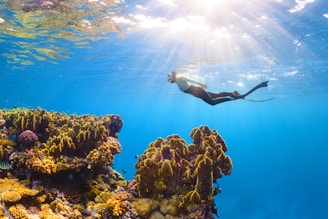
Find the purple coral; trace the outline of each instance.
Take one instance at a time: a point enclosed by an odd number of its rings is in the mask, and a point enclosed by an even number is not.
[[[39,141],[38,140],[38,136],[32,131],[30,130],[26,130],[22,132],[18,135],[18,143],[19,143],[25,146],[33,146],[35,142]]]

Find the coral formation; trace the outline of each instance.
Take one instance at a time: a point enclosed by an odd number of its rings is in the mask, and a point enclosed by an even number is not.
[[[184,140],[177,135],[173,135],[169,136],[165,139],[160,138],[150,144],[148,148],[140,158],[136,166],[136,175],[135,179],[137,180],[136,189],[140,197],[158,200],[170,198],[176,195],[176,199],[180,200],[175,216],[184,212],[189,212],[191,208],[201,205],[207,205],[212,206],[214,201],[213,199],[214,193],[213,185],[218,178],[222,177],[222,174],[229,175],[232,169],[232,164],[231,159],[224,154],[227,150],[225,143],[216,130],[212,131],[206,126],[193,129],[190,135],[194,143],[188,146]]]
[[[38,137],[33,131],[29,130],[25,130],[19,134],[17,139],[18,143],[19,143],[25,146],[34,146],[32,145],[38,141]]]
[[[49,112],[42,109],[30,110],[26,109],[0,110],[0,204],[0,218],[55,218],[94,219],[117,218],[127,219],[170,218],[174,219],[183,218],[194,218],[211,219],[216,212],[213,198],[220,190],[218,186],[213,186],[220,177],[231,174],[232,166],[230,158],[226,155],[227,149],[226,144],[216,130],[211,131],[207,126],[195,128],[191,131],[192,144],[187,145],[186,141],[176,134],[169,136],[165,139],[160,138],[149,144],[148,149],[140,156],[136,166],[136,174],[132,182],[127,182],[122,175],[113,168],[114,155],[121,152],[122,148],[117,138],[124,121],[117,115],[96,116],[88,115],[68,115],[55,112]]]
[[[15,179],[2,178],[4,179],[0,179],[0,201],[12,203],[20,201],[23,197],[35,196],[38,192],[38,190],[32,189],[30,189],[19,183],[18,179],[14,178]]]
[[[8,209],[10,213],[14,219],[28,219],[30,218],[28,214],[22,205],[20,205],[16,204],[18,205],[13,205],[8,208],[10,209]]]

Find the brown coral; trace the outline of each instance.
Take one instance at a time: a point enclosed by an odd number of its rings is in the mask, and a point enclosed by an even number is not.
[[[116,217],[120,217],[124,214],[129,210],[130,206],[129,202],[132,200],[132,196],[128,191],[118,189],[113,192],[101,192],[95,199],[96,203],[89,203],[89,208],[103,216],[106,215],[110,215]]]
[[[212,204],[214,195],[213,184],[218,178],[222,177],[222,174],[229,175],[232,169],[231,159],[225,155],[227,148],[222,138],[218,134],[216,130],[211,131],[207,126],[192,129],[191,136],[194,143],[187,147],[186,142],[177,135],[168,136],[167,139],[158,139],[154,142],[150,144],[148,148],[140,158],[136,166],[136,177],[137,183],[136,188],[140,196],[146,198],[152,198],[158,200],[165,198],[169,198],[175,193],[181,201],[179,205],[180,211],[186,210],[191,206],[196,206],[201,204]]]
[[[108,137],[106,142],[101,142],[99,147],[96,148],[90,151],[90,152],[86,157],[87,160],[91,167],[100,166],[107,166],[113,162],[114,154],[119,153],[121,150],[121,146],[118,140],[112,137]]]
[[[35,145],[35,147],[11,149],[9,156],[14,167],[19,167],[14,170],[17,172],[23,172],[27,169],[42,174],[53,175],[58,173],[58,171],[63,171],[67,170],[79,172],[87,168],[89,163],[89,169],[96,168],[100,170],[107,166],[113,162],[113,156],[121,151],[121,146],[117,139],[110,136],[114,136],[118,133],[111,133],[113,130],[111,124],[116,125],[123,125],[122,121],[119,116],[108,115],[99,117],[91,115],[86,115],[80,116],[63,114],[55,112],[49,112],[39,108],[35,110],[23,109],[5,110],[0,111],[0,118],[6,121],[4,128],[10,130],[11,134],[16,134],[20,133],[18,141],[27,146]],[[0,155],[4,156],[5,152],[2,147]],[[0,141],[7,142],[11,142],[7,139],[0,139]],[[38,139],[38,145],[34,144]]]

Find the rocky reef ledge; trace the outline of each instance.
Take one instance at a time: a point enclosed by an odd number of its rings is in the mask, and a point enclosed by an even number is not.
[[[211,219],[217,212],[214,202],[214,196],[219,193],[220,189],[216,183],[218,178],[231,173],[232,165],[231,159],[226,155],[227,149],[226,144],[216,130],[211,130],[206,126],[195,127],[191,132],[192,144],[188,145],[179,135],[171,135],[165,139],[159,138],[150,144],[141,156],[136,164],[136,174],[133,180],[129,181],[113,168],[114,155],[121,152],[122,147],[118,139],[118,134],[123,125],[123,119],[118,115],[95,116],[91,115],[72,115],[44,110],[40,108],[34,110],[22,108],[8,110],[0,110],[0,218],[26,219],[30,218],[53,219],[83,219],[149,219]]]

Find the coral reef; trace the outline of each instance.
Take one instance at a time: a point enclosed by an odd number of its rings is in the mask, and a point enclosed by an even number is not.
[[[206,126],[193,129],[190,135],[194,143],[188,145],[179,135],[170,135],[166,139],[160,138],[149,144],[148,148],[136,163],[136,174],[133,180],[129,182],[118,172],[113,169],[114,156],[122,150],[121,144],[117,138],[124,121],[117,115],[96,116],[90,115],[77,116],[43,110],[13,109],[13,110],[0,110],[0,218],[52,218],[97,219],[118,218],[127,219],[170,218],[211,219],[216,212],[213,198],[220,190],[218,186],[213,186],[220,177],[231,174],[232,166],[230,158],[226,156],[227,148],[225,143],[216,130],[212,131]]]
[[[33,110],[17,108],[12,110],[0,110],[0,117],[0,197],[0,201],[4,203],[2,209],[3,214],[15,218],[23,218],[27,215],[31,215],[30,205],[24,199],[30,197],[34,213],[39,218],[81,218],[92,215],[94,212],[87,212],[86,207],[82,203],[94,202],[95,198],[103,191],[113,191],[119,187],[127,184],[123,177],[109,166],[113,164],[115,154],[119,153],[122,149],[120,143],[116,138],[123,124],[121,117],[117,115],[96,116],[90,115],[77,116],[37,109]],[[111,199],[103,201],[110,210],[107,214],[116,215],[131,211],[127,204],[122,206],[121,199]],[[25,185],[20,184],[20,179]]]
[[[5,202],[14,203],[20,201],[22,198],[30,196],[35,196],[38,192],[38,190],[28,188],[18,182],[18,179],[13,178],[15,179],[2,178],[4,179],[0,179],[0,201]]]
[[[192,129],[191,136],[193,143],[188,146],[186,142],[178,135],[173,135],[169,136],[165,139],[160,138],[150,144],[136,165],[136,175],[135,179],[137,180],[136,189],[140,197],[147,198],[154,200],[170,199],[172,203],[177,203],[178,208],[171,212],[174,216],[179,216],[179,214],[185,214],[200,205],[214,207],[213,202],[214,190],[213,185],[218,178],[222,177],[222,174],[229,175],[232,169],[232,163],[230,158],[225,155],[227,148],[224,141],[216,130],[212,131],[206,126]]]

